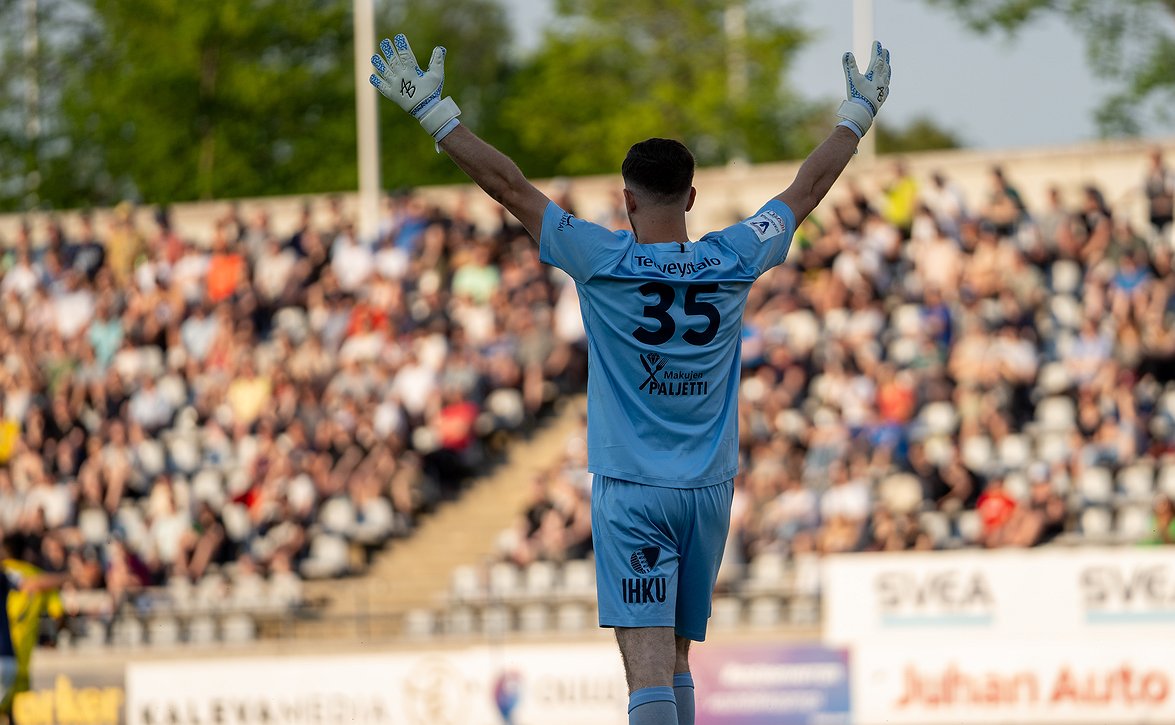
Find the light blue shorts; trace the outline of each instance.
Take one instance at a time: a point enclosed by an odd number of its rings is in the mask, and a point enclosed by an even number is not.
[[[712,595],[728,534],[733,493],[733,481],[697,488],[684,489],[650,486],[596,475],[592,491],[592,528],[595,559],[599,623],[601,627],[673,627],[678,636],[703,642],[711,609]]]

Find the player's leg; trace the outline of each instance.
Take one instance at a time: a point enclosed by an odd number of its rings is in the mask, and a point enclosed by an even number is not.
[[[629,628],[617,627],[615,631],[624,664],[629,693],[629,725],[678,725],[677,712],[672,684],[676,656],[672,627],[647,627]]]
[[[694,685],[689,665],[688,656],[691,639],[675,635],[675,659],[673,681],[673,687],[679,725],[695,725]]]
[[[600,626],[615,628],[629,686],[629,725],[678,725],[672,685],[676,654],[673,630],[678,586],[678,549],[670,531],[672,527],[663,521],[665,508],[675,505],[674,490],[647,486],[595,476],[592,494],[592,524],[597,576],[597,594]]]
[[[684,490],[679,493],[688,501],[689,519],[695,523],[680,543],[679,578],[675,619],[676,651],[674,674],[674,687],[680,725],[694,725],[694,684],[690,673],[688,657],[690,641],[704,641],[711,610],[712,596],[725,548],[729,527],[731,504],[733,496],[733,481],[701,488]]]

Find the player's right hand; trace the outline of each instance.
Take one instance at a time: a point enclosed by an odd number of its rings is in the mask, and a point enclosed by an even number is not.
[[[369,77],[369,81],[380,93],[417,119],[429,134],[439,141],[460,112],[453,100],[442,96],[445,75],[444,66],[446,48],[439,46],[434,48],[428,69],[421,70],[404,34],[396,34],[392,40],[385,38],[380,43],[381,54],[371,56],[371,62],[376,72]]]
[[[859,70],[856,60],[852,52],[846,52],[842,58],[846,82],[846,97],[836,114],[853,126],[861,137],[867,132],[881,106],[888,97],[891,74],[890,53],[876,40],[873,46],[872,61],[866,73],[862,74]]]

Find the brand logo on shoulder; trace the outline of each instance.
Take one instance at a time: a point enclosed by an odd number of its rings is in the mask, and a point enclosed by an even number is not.
[[[782,234],[786,229],[786,223],[780,215],[770,210],[764,210],[755,216],[741,222],[751,229],[761,243],[772,237]]]
[[[574,228],[574,224],[572,222],[574,218],[572,214],[564,212],[561,217],[556,231],[564,231],[565,228]]]

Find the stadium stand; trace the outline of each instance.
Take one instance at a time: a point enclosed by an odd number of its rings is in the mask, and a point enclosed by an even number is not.
[[[575,294],[567,280],[543,267],[521,229],[504,222],[485,232],[466,218],[460,204],[442,209],[407,194],[393,198],[378,244],[362,244],[337,206],[305,211],[293,235],[276,235],[263,212],[246,220],[233,206],[216,220],[207,244],[185,237],[162,212],[147,229],[123,206],[105,228],[84,219],[74,228],[22,229],[3,243],[0,468],[0,529],[21,539],[24,558],[73,577],[65,598],[80,624],[68,635],[77,646],[247,642],[270,631],[272,621],[307,609],[306,582],[364,573],[373,553],[409,536],[441,502],[455,497],[552,403],[583,387],[584,364]],[[945,173],[916,180],[896,166],[892,196],[849,184],[798,233],[789,260],[753,288],[745,321],[740,409],[743,464],[715,616],[716,628],[812,624],[819,614],[819,556],[826,552],[1119,543],[1171,543],[1175,538],[1175,293],[1169,230],[1133,226],[1092,185],[1073,198],[1056,189],[1031,208],[1008,174],[991,172],[986,195],[964,194]],[[559,462],[527,482],[530,500],[496,542],[497,556],[453,570],[445,605],[416,608],[405,617],[406,636],[575,632],[591,626],[594,591],[583,425],[566,440]]]
[[[306,608],[303,582],[363,572],[373,552],[412,532],[419,518],[460,493],[468,478],[492,465],[511,434],[530,428],[553,398],[582,384],[582,351],[546,331],[560,304],[556,288],[521,229],[504,225],[489,235],[406,196],[397,200],[379,244],[360,245],[348,220],[333,212],[324,223],[301,225],[293,235],[278,238],[263,213],[246,221],[232,208],[219,221],[207,247],[181,236],[162,212],[151,230],[141,229],[124,205],[102,231],[86,218],[72,235],[52,221],[43,246],[33,247],[27,226],[3,246],[0,387],[5,429],[0,464],[0,530],[17,541],[19,557],[73,575],[64,597],[79,623],[72,635],[79,643],[158,644],[248,641],[265,622]]]

